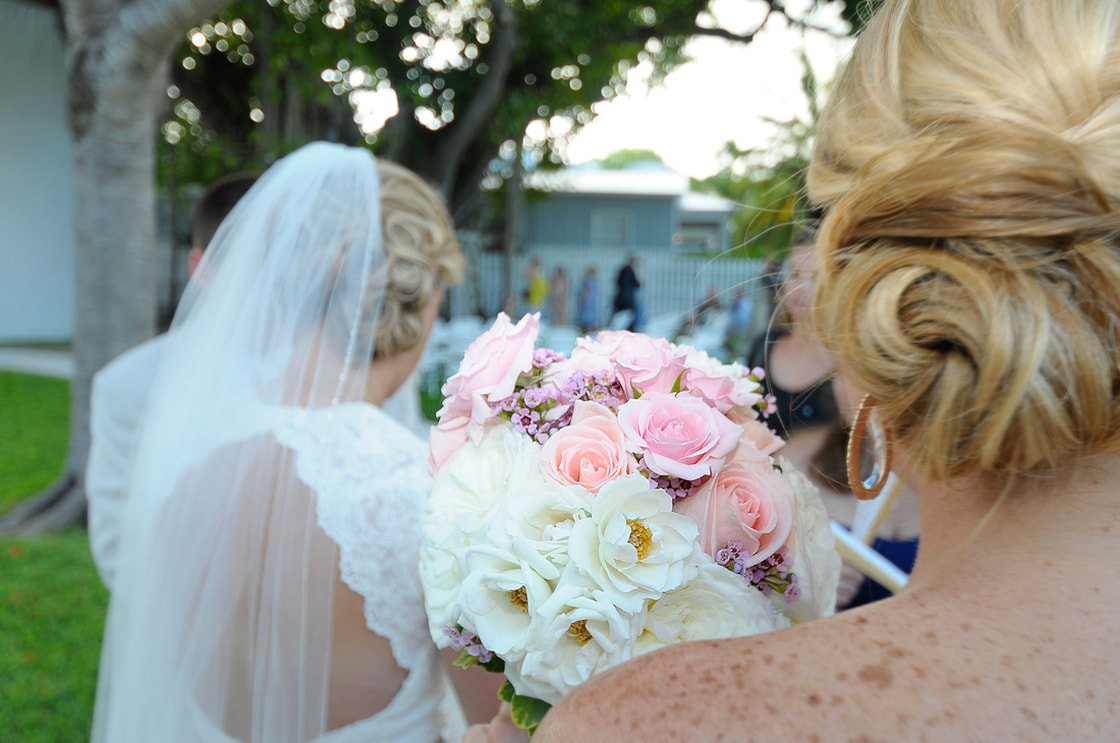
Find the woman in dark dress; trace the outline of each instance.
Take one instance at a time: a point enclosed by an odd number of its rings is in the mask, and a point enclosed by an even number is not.
[[[771,329],[755,343],[748,357],[749,366],[764,369],[763,384],[766,394],[774,396],[776,411],[769,423],[787,442],[781,453],[817,484],[832,518],[844,524],[852,524],[857,502],[849,489],[846,472],[847,422],[844,413],[853,406],[844,401],[848,393],[837,373],[831,356],[810,329],[810,304],[814,290],[812,234],[802,233],[795,244],[787,261],[788,273],[780,287],[775,316]],[[872,546],[903,571],[910,573],[917,553],[918,521],[913,493],[903,492]],[[837,607],[849,608],[890,596],[888,589],[848,568],[844,570]]]

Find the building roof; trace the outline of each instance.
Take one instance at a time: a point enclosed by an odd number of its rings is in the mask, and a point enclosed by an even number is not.
[[[685,212],[713,212],[722,213],[734,211],[734,205],[722,197],[690,191],[691,182],[687,176],[665,168],[640,167],[624,169],[607,169],[587,167],[577,167],[551,171],[535,171],[525,176],[525,185],[529,188],[547,192],[592,195],[627,195],[641,197],[678,197],[681,210]]]
[[[688,213],[702,212],[707,213],[732,213],[736,208],[734,203],[722,197],[716,195],[692,191],[689,191],[681,196],[680,206],[682,211]]]

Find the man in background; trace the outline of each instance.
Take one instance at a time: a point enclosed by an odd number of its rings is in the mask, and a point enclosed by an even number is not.
[[[639,261],[636,255],[631,252],[627,261],[619,271],[616,278],[616,291],[613,303],[613,311],[616,315],[622,312],[631,312],[628,330],[636,332],[640,331],[644,323],[644,319],[638,293],[641,285],[637,272]]]
[[[161,334],[121,354],[95,374],[92,381],[90,420],[91,443],[85,480],[88,509],[88,533],[94,561],[103,582],[111,590],[117,564],[117,556],[137,440],[137,426],[160,362],[167,335]],[[192,213],[191,234],[192,246],[187,258],[188,272],[194,274],[206,248],[223,220],[257,179],[253,174],[235,173],[215,181],[201,195]]]

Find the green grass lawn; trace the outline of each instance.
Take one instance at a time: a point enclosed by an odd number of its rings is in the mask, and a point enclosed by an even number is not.
[[[38,537],[0,539],[0,741],[15,743],[65,743],[89,740],[102,630],[108,598],[93,566],[84,529],[76,529],[60,534]],[[68,436],[69,387],[65,381],[0,372],[0,513],[49,484],[62,468]]]
[[[89,741],[102,631],[109,595],[101,584],[91,561],[85,531],[77,529],[60,534],[29,538],[0,540],[0,729],[0,740],[21,743],[59,743]]]
[[[69,423],[69,383],[63,380],[0,371],[0,515],[4,514],[17,502],[49,485],[62,470],[68,441]]]

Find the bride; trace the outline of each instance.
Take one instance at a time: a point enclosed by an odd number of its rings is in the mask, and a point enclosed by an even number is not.
[[[457,741],[465,725],[464,705],[473,718],[492,714],[497,704],[490,675],[459,670],[449,674],[428,635],[417,571],[419,509],[429,487],[426,445],[377,408],[416,368],[440,304],[443,285],[460,280],[464,262],[439,195],[406,169],[375,159],[365,151],[318,142],[275,163],[224,221],[178,312],[143,421],[122,541],[120,567],[105,631],[93,733],[94,742],[207,741]],[[450,681],[468,684],[479,702],[461,705]]]

